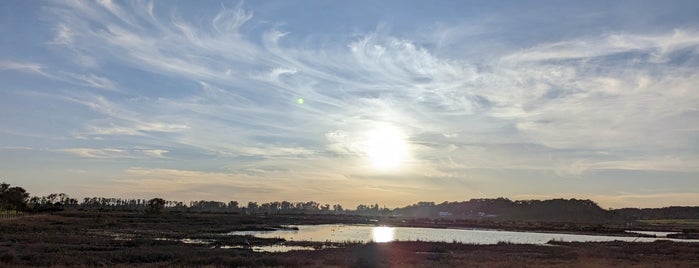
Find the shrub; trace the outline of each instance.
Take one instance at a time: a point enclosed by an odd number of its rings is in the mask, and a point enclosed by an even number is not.
[[[10,263],[14,262],[17,258],[16,254],[17,253],[12,250],[8,250],[10,251],[4,251],[0,252],[0,262],[5,263]]]

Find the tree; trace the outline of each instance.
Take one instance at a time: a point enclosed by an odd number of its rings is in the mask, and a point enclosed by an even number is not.
[[[230,201],[228,204],[228,210],[233,211],[237,210],[238,208],[239,203],[236,201]]]
[[[368,214],[369,206],[368,206],[364,204],[359,204],[356,209],[356,213],[363,215]]]
[[[29,198],[29,193],[25,192],[27,191],[21,187],[10,187],[10,184],[4,183],[4,182],[0,184],[0,210],[15,210],[22,211],[27,210],[27,202]]]
[[[329,204],[325,204],[320,206],[320,210],[324,212],[328,212],[330,210],[330,206]]]
[[[148,200],[147,207],[147,211],[148,213],[157,214],[161,213],[165,206],[165,200],[161,198],[155,198]]]
[[[258,207],[259,207],[257,203],[258,202],[248,202],[246,213],[250,214],[254,214],[257,213]]]
[[[292,206],[291,202],[286,201],[282,201],[280,205],[281,209],[283,213],[288,213],[292,211],[293,205]]]

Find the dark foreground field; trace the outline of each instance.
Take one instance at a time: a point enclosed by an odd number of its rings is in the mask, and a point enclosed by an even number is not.
[[[310,216],[258,217],[222,214],[182,214],[146,215],[142,213],[102,212],[82,212],[74,211],[0,221],[0,266],[34,266],[83,267],[106,266],[190,267],[194,266],[217,267],[243,266],[344,267],[348,266],[363,267],[541,267],[549,266],[590,267],[632,266],[637,267],[699,267],[699,244],[662,241],[651,243],[606,242],[602,243],[567,243],[555,242],[545,246],[508,244],[488,245],[472,245],[448,243],[404,242],[360,244],[356,243],[311,243],[280,241],[273,239],[259,239],[251,237],[221,235],[231,231],[260,229],[295,223],[304,224],[340,222],[357,223],[363,219],[355,217],[315,218]],[[312,246],[315,250],[275,253],[253,252],[249,246],[280,244]]]

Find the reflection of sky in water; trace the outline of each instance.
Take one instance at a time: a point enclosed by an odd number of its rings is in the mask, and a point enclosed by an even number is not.
[[[654,235],[658,237],[666,237],[667,235],[676,233],[678,232],[670,232],[652,231],[644,231],[634,230],[630,230],[626,232],[635,233],[650,235]]]
[[[265,246],[254,246],[249,249],[251,249],[256,252],[285,252],[301,250],[316,250],[312,247],[300,246],[278,245],[267,245]],[[239,246],[222,246],[219,248],[228,249],[243,249],[247,247]]]
[[[390,227],[380,226],[382,227],[373,227],[372,232],[372,240],[375,242],[383,243],[384,242],[389,242],[394,240],[394,228]]]
[[[523,244],[544,244],[551,240],[566,241],[612,241],[616,240],[627,241],[650,242],[658,239],[654,238],[624,237],[550,233],[520,232],[491,230],[459,229],[418,228],[410,227],[379,227],[371,225],[351,225],[329,224],[327,225],[298,225],[299,230],[284,230],[268,232],[232,232],[231,235],[253,235],[265,238],[281,238],[292,241],[345,242],[349,241],[356,242],[366,242],[413,241],[456,242],[475,244],[495,244],[499,242],[507,242]],[[699,242],[699,240],[674,240],[676,241]]]

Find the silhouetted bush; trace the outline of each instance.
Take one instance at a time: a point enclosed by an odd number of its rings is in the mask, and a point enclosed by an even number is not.
[[[4,263],[9,264],[15,261],[15,259],[17,259],[16,253],[14,250],[10,249],[8,250],[0,251],[0,262]]]

